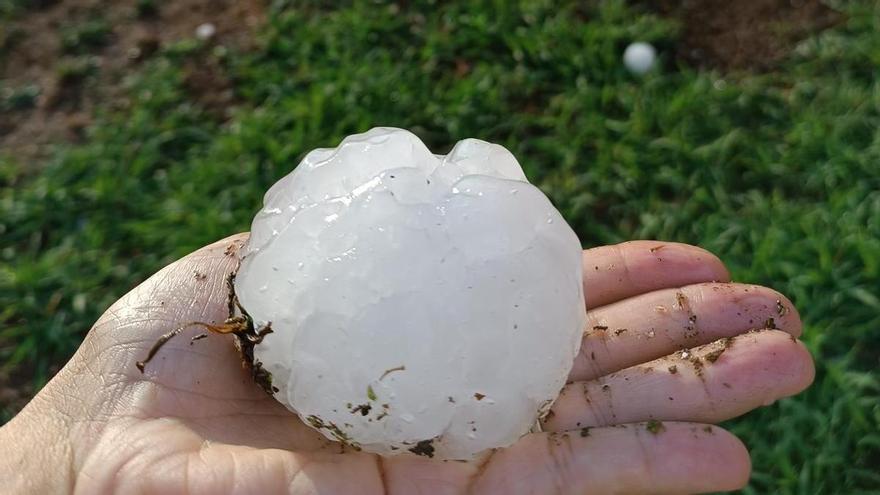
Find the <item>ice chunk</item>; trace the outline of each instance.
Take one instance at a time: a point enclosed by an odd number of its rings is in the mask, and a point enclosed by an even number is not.
[[[509,445],[525,434],[562,388],[579,347],[585,318],[579,239],[540,190],[528,183],[516,159],[503,147],[474,139],[461,140],[447,156],[433,155],[415,135],[402,129],[378,128],[346,138],[336,149],[319,149],[308,154],[298,168],[270,189],[255,220],[235,286],[242,304],[258,322],[271,322],[274,332],[255,348],[255,356],[272,375],[278,400],[330,438],[356,444],[367,451],[390,455],[412,451],[447,459],[469,459],[485,449]]]

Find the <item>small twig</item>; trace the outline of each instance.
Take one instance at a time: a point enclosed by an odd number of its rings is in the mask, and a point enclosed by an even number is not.
[[[191,326],[201,326],[212,332],[224,334],[233,332],[240,327],[240,323],[236,321],[228,321],[222,325],[212,325],[201,322],[189,322],[177,328],[162,335],[151,348],[145,360],[136,362],[137,367],[143,374],[145,369],[145,365],[152,360],[156,353],[171,339],[179,334],[183,330]],[[202,337],[196,336],[203,339],[204,333]],[[199,340],[194,337],[193,340]]]
[[[399,366],[386,370],[379,379],[380,381],[383,379],[388,375],[393,372],[398,371],[403,371],[406,369],[404,364]]]

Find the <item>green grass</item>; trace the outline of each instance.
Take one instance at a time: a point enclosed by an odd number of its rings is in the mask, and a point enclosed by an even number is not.
[[[29,0],[0,0],[0,19],[8,19],[21,12],[29,7]]]
[[[416,1],[407,10],[374,3],[327,9],[276,0],[258,50],[249,54],[228,53],[189,43],[170,48],[133,79],[128,111],[101,115],[82,145],[60,148],[38,174],[27,176],[11,156],[0,164],[0,362],[35,369],[35,387],[44,382],[51,366],[69,357],[93,321],[113,301],[164,264],[204,244],[246,228],[266,189],[312,147],[333,145],[345,135],[382,124],[410,128],[440,153],[460,138],[473,136],[505,144],[519,157],[529,176],[549,194],[588,247],[642,237],[696,243],[718,253],[738,280],[771,285],[791,296],[805,320],[805,339],[817,362],[817,382],[806,392],[727,424],[751,447],[755,473],[746,493],[880,493],[880,265],[880,16],[870,1],[838,2],[848,21],[801,44],[780,69],[770,74],[721,74],[680,67],[667,58],[661,71],[642,79],[632,78],[619,64],[623,47],[635,38],[652,41],[667,55],[677,39],[677,26],[613,0],[598,7],[551,6],[549,2],[486,2],[428,7]],[[183,62],[216,56],[228,70],[242,104],[229,123],[219,124],[198,105],[184,82]]]
[[[7,112],[18,110],[33,108],[39,95],[41,89],[36,85],[27,85],[15,88],[5,87],[0,83],[0,111]]]
[[[64,52],[69,53],[86,53],[95,51],[109,43],[109,39],[112,34],[112,29],[106,20],[99,17],[95,17],[74,25],[62,28],[61,37],[61,47]]]

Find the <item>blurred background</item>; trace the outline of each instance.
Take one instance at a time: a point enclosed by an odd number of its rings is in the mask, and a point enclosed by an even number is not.
[[[164,265],[202,245],[247,228],[265,190],[313,147],[335,146],[342,137],[380,124],[412,129],[438,154],[460,138],[475,137],[504,144],[519,158],[528,176],[551,197],[588,247],[641,237],[699,244],[719,254],[737,280],[773,286],[791,297],[806,323],[804,339],[818,362],[817,382],[806,392],[727,423],[751,449],[755,471],[746,493],[880,493],[880,84],[880,6],[869,0],[622,1],[314,2],[286,0],[0,0],[0,421],[7,421],[65,363],[97,317],[116,299]],[[649,72],[637,76],[622,63],[626,47],[637,40],[651,43],[658,56]]]

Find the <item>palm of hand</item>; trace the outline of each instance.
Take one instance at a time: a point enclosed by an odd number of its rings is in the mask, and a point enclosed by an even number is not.
[[[644,241],[586,252],[589,316],[582,349],[567,385],[540,433],[529,434],[514,445],[474,462],[444,462],[410,456],[387,458],[342,449],[307,426],[254,384],[247,372],[233,364],[240,360],[226,336],[214,335],[191,345],[188,331],[164,347],[141,376],[135,366],[159,335],[186,321],[220,322],[225,318],[226,274],[235,268],[237,239],[224,240],[170,265],[117,302],[98,322],[74,358],[33,402],[52,403],[69,418],[75,488],[80,492],[241,493],[571,493],[622,491],[691,492],[737,488],[748,479],[749,456],[737,439],[723,430],[701,424],[719,422],[806,387],[812,379],[812,361],[795,338],[800,332],[800,321],[787,299],[766,288],[706,282],[726,279],[727,273],[715,257],[690,246]],[[772,317],[776,330],[744,334]],[[683,347],[695,350],[668,356]]]

